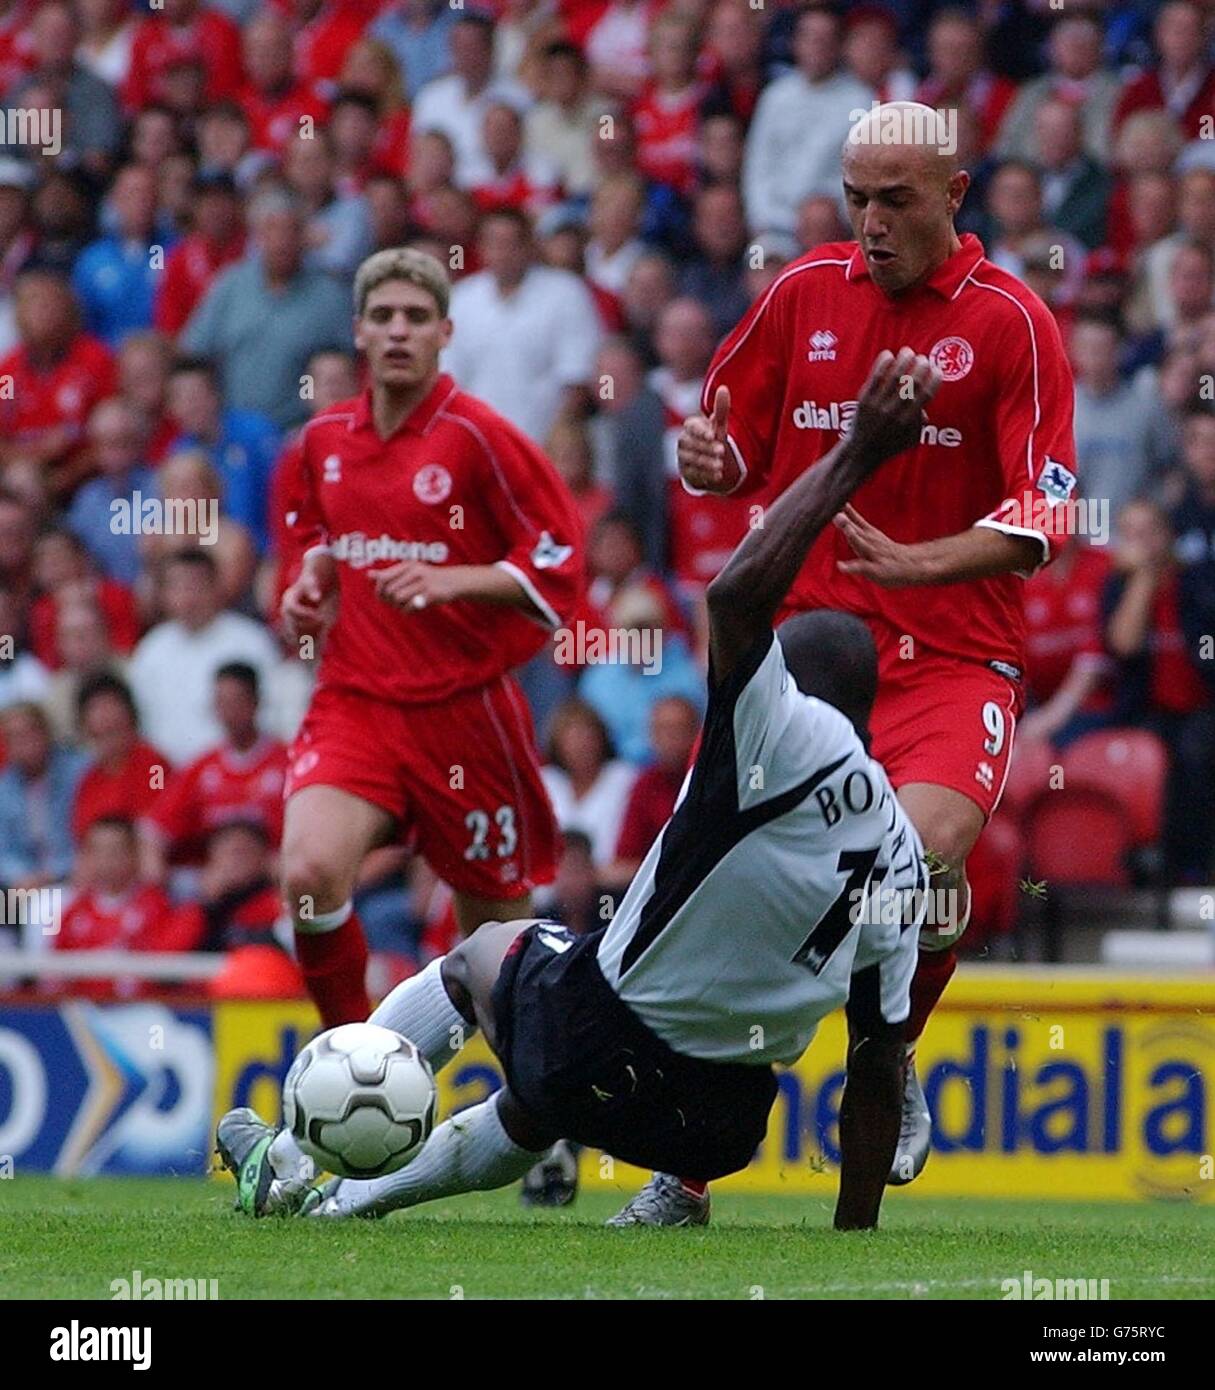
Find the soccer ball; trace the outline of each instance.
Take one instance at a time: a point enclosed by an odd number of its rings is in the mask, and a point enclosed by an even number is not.
[[[371,1178],[397,1171],[416,1155],[433,1129],[437,1096],[432,1070],[413,1043],[394,1031],[369,1023],[342,1025],[316,1036],[297,1056],[286,1077],[283,1094],[284,1121],[301,1148],[323,1169],[344,1178]]]

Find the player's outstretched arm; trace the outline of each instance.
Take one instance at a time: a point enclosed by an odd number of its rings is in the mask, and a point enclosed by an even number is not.
[[[859,1028],[849,1008],[849,1046],[846,1081],[839,1119],[841,1162],[840,1188],[834,1220],[836,1230],[870,1229],[877,1225],[882,1196],[894,1160],[900,1127],[902,1087],[901,1064],[904,1053],[903,1026],[882,1023]]]
[[[707,591],[710,620],[710,645],[715,680],[721,680],[772,622],[815,539],[857,489],[885,459],[913,446],[919,438],[923,407],[939,385],[939,375],[927,358],[905,347],[896,356],[887,350],[880,354],[860,395],[852,429],[822,460],[804,472],[768,510],[762,527],[751,530]]]
[[[951,536],[911,544],[893,541],[849,505],[836,520],[857,558],[839,562],[839,570],[872,580],[883,587],[897,587],[959,583],[1007,573],[1031,574],[1045,559],[1042,541],[1032,536],[1011,534],[979,524]]]

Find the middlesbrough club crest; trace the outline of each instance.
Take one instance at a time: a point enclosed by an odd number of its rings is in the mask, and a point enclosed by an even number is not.
[[[940,373],[943,381],[950,382],[962,379],[969,373],[974,361],[974,351],[970,344],[963,338],[951,336],[939,340],[930,350],[928,355],[930,360]]]
[[[413,489],[418,500],[427,504],[438,504],[446,500],[452,491],[452,478],[447,469],[440,465],[432,464],[420,468],[413,480]]]

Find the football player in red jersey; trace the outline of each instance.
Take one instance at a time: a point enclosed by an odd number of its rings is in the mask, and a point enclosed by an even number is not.
[[[350,899],[363,856],[375,846],[406,836],[454,891],[456,916],[465,935],[485,921],[527,914],[532,886],[552,878],[557,830],[539,772],[529,711],[508,671],[533,655],[580,601],[583,585],[582,537],[574,504],[551,464],[519,430],[439,370],[439,355],[451,336],[447,274],[435,258],[415,250],[387,250],[364,261],[355,279],[355,341],[367,360],[372,385],[360,395],[316,414],[303,429],[298,510],[288,518],[302,562],[281,603],[288,634],[305,645],[324,639],[316,691],[289,755],[283,847],[284,884],[304,976],[326,1027],[366,1018],[365,945]]]
[[[933,883],[952,894],[950,920],[924,931],[908,1021],[903,1126],[890,1181],[910,1182],[928,1158],[932,1120],[914,1069],[914,1044],[956,966],[954,947],[970,915],[964,863],[1002,792],[1021,698],[1025,624],[1021,582],[1047,561],[1076,511],[1069,505],[1075,482],[1072,378],[1057,326],[1045,305],[1022,282],[991,264],[974,235],[958,236],[953,223],[970,181],[956,159],[947,114],[902,101],[875,107],[855,123],[843,150],[843,185],[856,242],[817,246],[787,266],[718,349],[706,377],[700,414],[686,420],[677,449],[686,486],[735,497],[776,495],[848,430],[869,365],[880,350],[908,347],[929,357],[943,379],[916,446],[863,486],[829,531],[818,538],[779,616],[828,606],[864,617],[878,645],[881,681],[871,723],[873,747],[926,846],[943,868]],[[683,1225],[708,1219],[706,1191],[665,1182],[651,1183],[613,1222]]]

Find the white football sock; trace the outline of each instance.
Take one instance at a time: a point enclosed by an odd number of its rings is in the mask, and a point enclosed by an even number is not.
[[[543,1154],[518,1147],[507,1134],[499,1116],[495,1096],[439,1124],[413,1162],[394,1174],[372,1180],[342,1180],[332,1197],[341,1213],[350,1215],[386,1212],[471,1191],[483,1191],[504,1187],[521,1178]]]
[[[441,980],[442,957],[432,962],[422,971],[396,986],[370,1015],[369,1022],[395,1031],[410,1039],[436,1072],[452,1058],[477,1031],[476,1024],[468,1022],[454,1005]]]
[[[286,1127],[280,1129],[271,1144],[268,1153],[272,1170],[277,1179],[303,1179],[310,1182],[315,1176],[315,1162],[304,1155],[295,1138]]]

